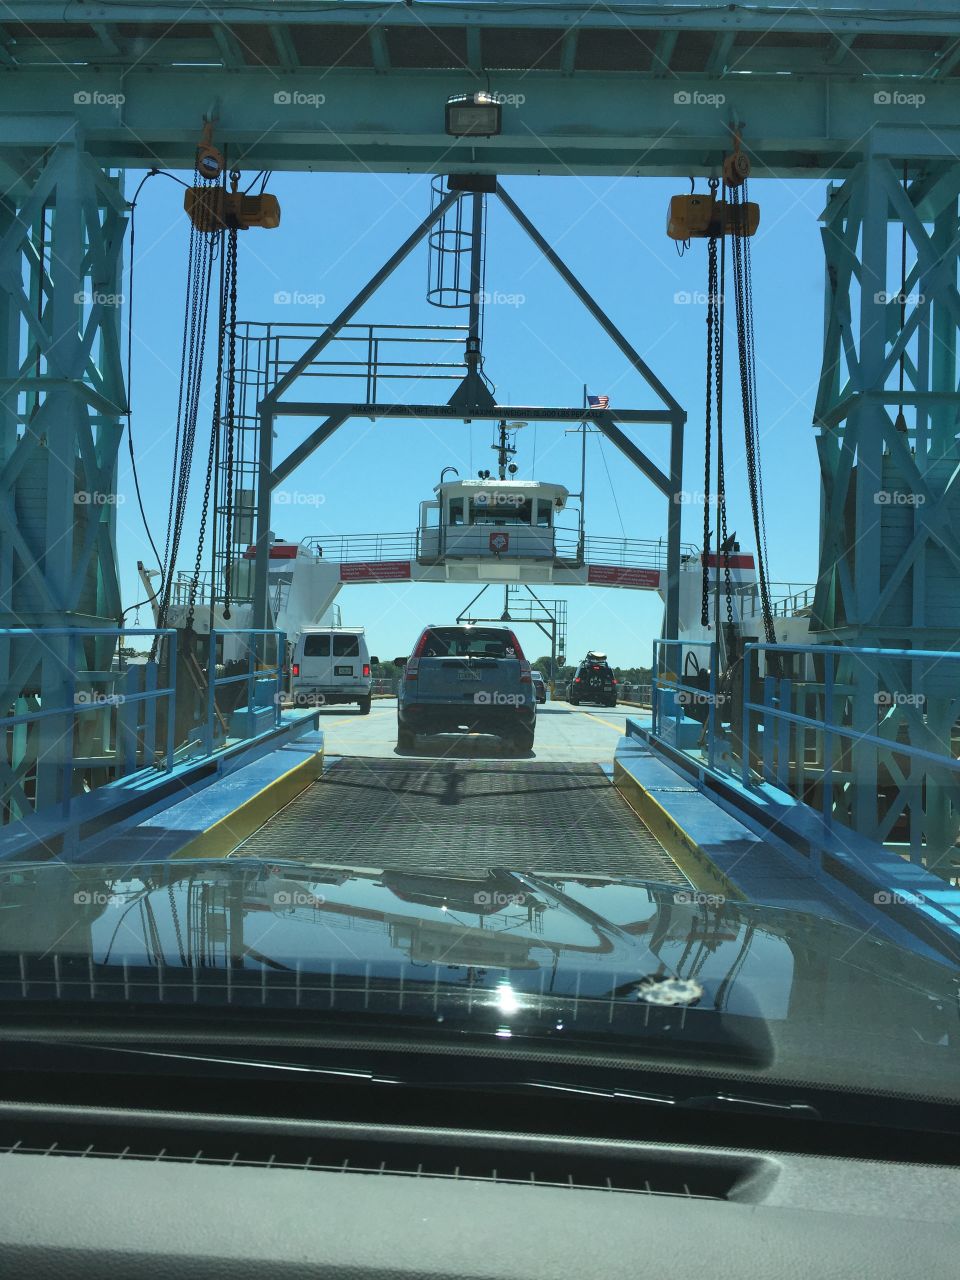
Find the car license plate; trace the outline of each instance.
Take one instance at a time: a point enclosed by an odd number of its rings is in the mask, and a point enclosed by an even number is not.
[[[349,665],[336,665],[334,671],[337,676],[349,676],[353,674],[353,668]]]
[[[480,681],[480,672],[469,669],[461,669],[459,673],[459,680]]]

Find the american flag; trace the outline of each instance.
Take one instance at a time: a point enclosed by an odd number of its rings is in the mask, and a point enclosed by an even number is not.
[[[609,407],[609,396],[605,395],[596,396],[594,395],[588,395],[588,404],[590,408],[605,410]]]

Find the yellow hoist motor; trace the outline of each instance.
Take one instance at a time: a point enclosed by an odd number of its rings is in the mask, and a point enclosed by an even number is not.
[[[709,238],[723,235],[752,236],[758,229],[760,212],[758,203],[749,201],[734,205],[708,194],[704,195],[692,194],[671,197],[667,227],[667,235],[678,242],[696,238]]]
[[[277,198],[271,194],[246,195],[236,190],[227,192],[222,186],[189,188],[184,194],[184,207],[196,229],[205,232],[234,228],[243,230],[255,227],[270,229],[278,227],[280,222],[280,208]]]

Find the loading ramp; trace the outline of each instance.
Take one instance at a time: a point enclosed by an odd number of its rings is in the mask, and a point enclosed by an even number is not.
[[[656,837],[633,811],[599,765],[578,763],[399,759],[344,757],[238,846],[232,856],[472,875],[500,866],[546,875],[636,877],[685,888],[690,883]]]

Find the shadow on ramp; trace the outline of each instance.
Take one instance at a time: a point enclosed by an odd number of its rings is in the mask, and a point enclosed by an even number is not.
[[[535,758],[535,750],[519,750],[511,744],[492,735],[455,733],[446,734],[423,735],[418,737],[413,748],[407,749],[395,748],[395,755],[405,759],[491,759],[530,760]]]

